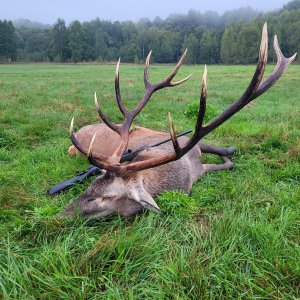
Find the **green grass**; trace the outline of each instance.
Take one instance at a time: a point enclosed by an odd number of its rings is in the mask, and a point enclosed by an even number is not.
[[[44,194],[50,186],[73,176],[88,165],[85,158],[68,157],[67,150],[70,144],[68,136],[69,123],[74,113],[77,128],[99,121],[91,98],[95,90],[104,109],[114,122],[120,122],[122,118],[116,107],[114,92],[114,65],[33,65],[0,65],[0,289],[0,297],[7,299],[243,299],[295,299],[300,297],[300,148],[300,66],[291,66],[283,78],[269,91],[207,137],[205,141],[220,146],[237,146],[239,150],[233,158],[235,169],[207,174],[194,185],[191,195],[187,196],[177,191],[164,193],[157,201],[164,213],[160,215],[150,212],[128,219],[117,217],[92,222],[79,219],[66,221],[58,219],[55,215],[79,195],[89,184],[80,185],[57,197],[49,197]],[[173,89],[166,89],[155,94],[146,108],[137,118],[135,124],[165,131],[168,127],[166,112],[171,111],[177,132],[193,127],[195,121],[184,116],[187,105],[198,100],[203,66],[183,66],[178,78],[193,73],[192,79],[185,84]],[[208,102],[220,111],[241,95],[251,78],[255,66],[208,66]],[[132,108],[143,95],[143,66],[124,64],[121,68],[121,91],[127,105]],[[153,65],[150,70],[151,79],[158,80],[165,77],[173,67]],[[205,162],[220,161],[212,156],[205,156]]]

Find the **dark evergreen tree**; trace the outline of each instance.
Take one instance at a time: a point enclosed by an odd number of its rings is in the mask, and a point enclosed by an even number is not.
[[[0,61],[8,61],[8,62],[17,60],[16,59],[17,41],[17,37],[16,35],[14,26],[12,22],[7,20],[1,21],[0,19]]]
[[[73,21],[68,28],[69,45],[68,46],[70,50],[71,56],[71,61],[76,63],[81,61],[84,60],[85,56],[86,44],[86,39],[85,32],[82,25],[79,21]]]
[[[184,51],[187,47],[188,49],[188,53],[186,59],[186,63],[191,64],[196,64],[199,58],[200,49],[200,45],[199,41],[195,36],[193,33],[191,33],[184,38],[184,39],[182,51]]]
[[[212,38],[210,33],[207,29],[203,34],[201,39],[200,42],[200,62],[203,63],[209,64],[212,63],[213,59],[212,54],[213,54],[213,50],[212,46],[213,46],[212,42]]]
[[[68,45],[69,44],[68,35],[67,29],[64,20],[59,18],[55,24],[54,24],[52,32],[53,36],[53,52],[54,60],[57,62],[66,62],[70,57],[70,53]]]

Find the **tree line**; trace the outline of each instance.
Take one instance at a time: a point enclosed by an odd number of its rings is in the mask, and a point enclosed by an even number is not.
[[[59,18],[53,26],[48,26],[28,21],[11,23],[12,21],[0,20],[0,61],[4,62],[15,61],[27,61],[40,62],[44,61],[57,62],[83,62],[96,61],[103,62],[116,61],[120,56],[123,62],[134,63],[144,62],[149,50],[153,50],[152,61],[158,63],[175,63],[186,48],[190,49],[185,63],[194,64],[202,63],[213,64],[251,64],[257,61],[258,51],[263,23],[268,21],[269,36],[277,34],[281,43],[284,54],[288,56],[300,50],[300,0],[294,0],[285,5],[282,9],[264,14],[260,14],[250,8],[239,9],[225,13],[221,16],[214,12],[202,13],[192,10],[185,15],[174,14],[163,20],[158,17],[153,20],[143,19],[136,23],[130,21],[120,22],[114,22],[97,19],[82,23],[76,20],[67,25],[64,20]],[[273,47],[270,47],[270,60],[274,59]]]

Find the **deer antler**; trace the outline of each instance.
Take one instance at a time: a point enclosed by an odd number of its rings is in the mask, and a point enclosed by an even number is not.
[[[183,83],[189,79],[192,75],[190,75],[180,81],[172,82],[172,80],[176,75],[185,58],[188,50],[186,49],[176,66],[169,76],[162,81],[154,84],[149,81],[149,65],[152,51],[148,54],[145,65],[144,72],[144,81],[146,90],[144,96],[132,111],[128,110],[123,103],[121,97],[119,79],[119,74],[120,58],[116,66],[115,81],[115,87],[117,103],[120,110],[124,116],[124,123],[120,125],[113,124],[101,110],[95,92],[94,97],[95,105],[99,115],[105,124],[120,135],[121,139],[121,143],[112,155],[109,158],[98,153],[93,153],[93,142],[95,139],[95,135],[93,138],[88,151],[82,147],[76,138],[73,130],[74,118],[72,120],[70,130],[70,137],[74,145],[80,152],[89,157],[89,160],[95,165],[107,170],[111,170],[115,172],[121,172],[123,166],[119,163],[121,158],[125,151],[128,145],[130,127],[134,119],[149,101],[153,93],[163,88],[176,86]]]

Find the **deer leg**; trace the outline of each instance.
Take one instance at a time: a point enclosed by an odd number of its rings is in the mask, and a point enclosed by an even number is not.
[[[227,148],[221,148],[211,145],[210,145],[200,142],[198,144],[202,153],[217,154],[215,155],[224,156],[230,156],[234,154],[236,152],[237,148],[233,147]]]
[[[233,164],[234,165],[230,159],[225,156],[221,156],[224,162],[223,164],[203,164],[204,172],[205,173],[209,171],[213,171],[220,170],[229,169],[233,168]]]

